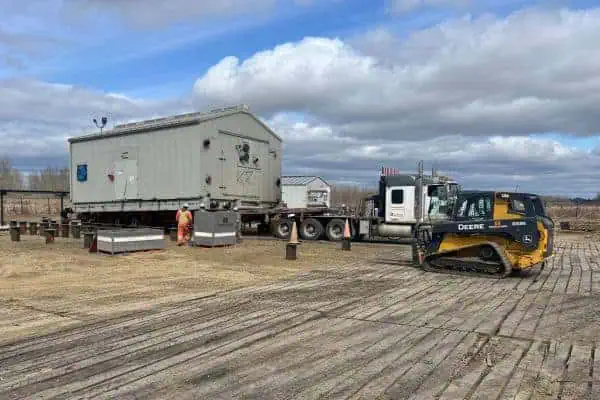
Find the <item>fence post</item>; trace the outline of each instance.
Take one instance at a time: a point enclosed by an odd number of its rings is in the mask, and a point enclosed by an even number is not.
[[[0,226],[4,226],[4,198],[5,192],[1,190],[0,191]]]

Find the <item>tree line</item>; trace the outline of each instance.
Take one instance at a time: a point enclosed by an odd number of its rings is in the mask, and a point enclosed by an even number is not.
[[[69,168],[46,168],[25,174],[13,166],[11,162],[7,157],[0,160],[0,189],[25,190],[38,190],[61,191],[69,191]]]

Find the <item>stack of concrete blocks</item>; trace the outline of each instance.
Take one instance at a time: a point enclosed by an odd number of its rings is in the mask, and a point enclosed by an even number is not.
[[[239,219],[240,217],[238,212],[228,211],[203,211],[195,213],[194,220],[194,229],[192,243],[197,246],[208,247],[227,246],[236,245],[238,238],[238,229],[240,226]]]
[[[142,228],[137,229],[97,230],[97,251],[111,254],[111,255],[131,252],[163,249],[165,245],[164,240],[164,233],[162,229]]]

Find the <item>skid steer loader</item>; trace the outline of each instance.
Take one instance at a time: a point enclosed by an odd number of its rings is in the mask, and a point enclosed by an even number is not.
[[[463,191],[458,193],[448,220],[440,223],[420,225],[416,230],[416,242],[419,262],[425,271],[497,278],[504,278],[514,271],[532,268],[538,265],[544,266],[546,261],[553,254],[553,221],[546,213],[542,202],[538,195],[523,193],[480,191]]]

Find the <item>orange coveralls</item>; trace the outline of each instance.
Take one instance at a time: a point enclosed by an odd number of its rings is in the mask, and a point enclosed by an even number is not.
[[[176,216],[176,218],[178,225],[177,244],[180,245],[184,244],[191,239],[190,231],[189,227],[192,223],[193,218],[192,214],[189,210],[183,211],[178,209]]]

